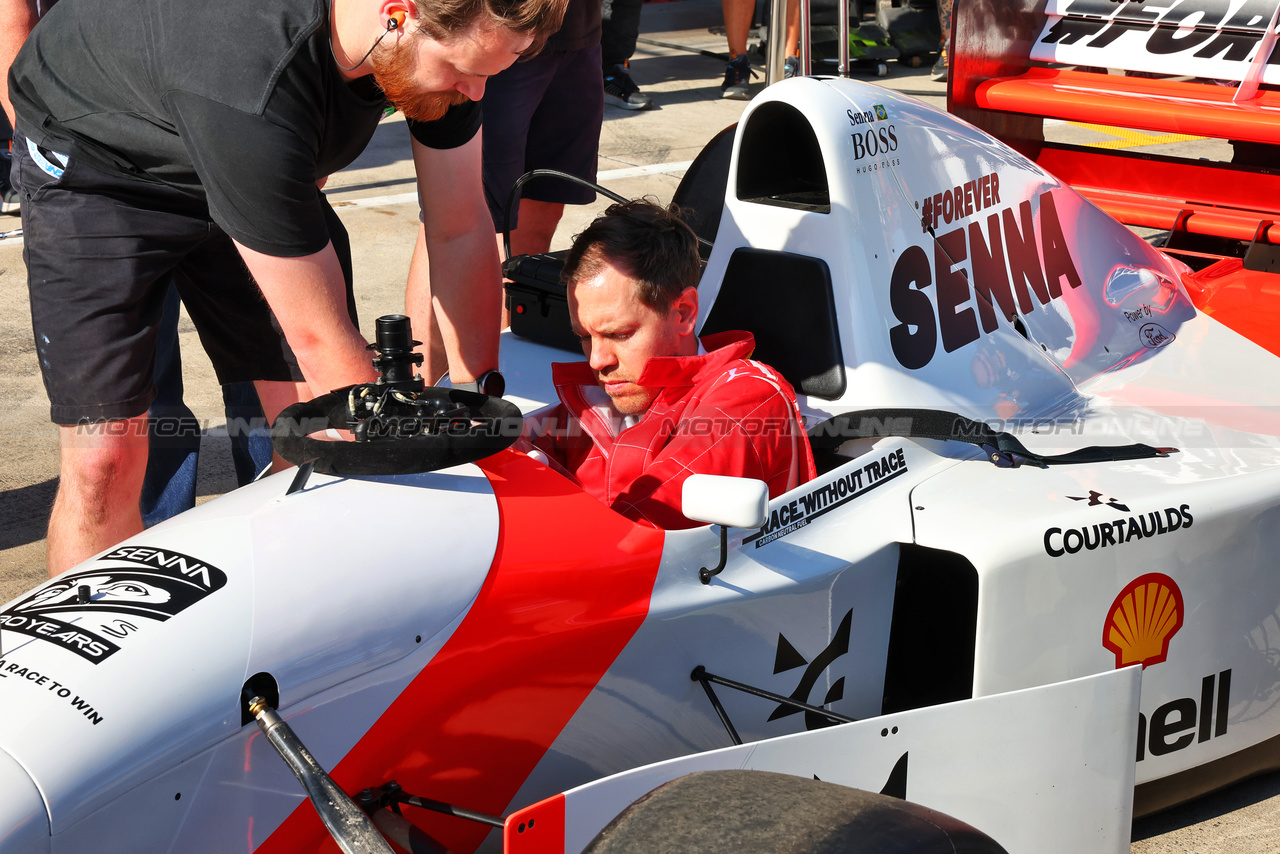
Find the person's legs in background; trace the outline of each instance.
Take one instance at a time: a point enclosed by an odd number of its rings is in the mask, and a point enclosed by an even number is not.
[[[180,299],[176,288],[170,288],[165,300],[158,336],[155,369],[156,396],[149,411],[148,438],[149,454],[141,491],[140,508],[144,526],[149,527],[195,506],[202,427],[185,401],[180,348],[177,332]],[[246,485],[272,462],[270,431],[252,381],[223,384],[222,391],[232,458],[238,487]]]
[[[787,17],[785,31],[784,56],[785,57],[784,78],[800,77],[803,72],[800,66],[799,53],[800,26],[799,19],[799,0],[788,0],[787,7]]]
[[[747,100],[750,96],[748,90],[753,73],[747,54],[747,42],[755,9],[755,0],[721,0],[725,26],[727,43],[730,60],[726,68],[724,81],[721,86],[723,98],[735,100]]]
[[[640,91],[630,74],[628,63],[636,48],[643,0],[604,0],[602,11],[601,56],[605,97],[607,102],[625,109],[636,110],[649,109],[653,104],[652,97]]]
[[[941,34],[939,57],[931,71],[931,79],[936,82],[946,82],[949,74],[949,43],[952,27],[951,23],[954,0],[938,0],[938,10]]]
[[[555,169],[591,181],[595,179],[603,105],[603,92],[597,70],[601,64],[598,44],[577,52],[545,52],[531,60],[517,64],[490,80],[483,104],[508,118],[506,124],[485,132],[483,173],[486,196],[494,222],[500,251],[507,193],[518,177],[531,169]],[[511,231],[511,256],[548,252],[565,204],[588,204],[596,195],[588,188],[559,179],[539,178],[525,184],[514,216],[515,226]],[[567,135],[565,128],[576,129]]]
[[[259,473],[271,465],[273,448],[270,433],[270,425],[266,421],[255,385],[251,381],[223,384],[222,391],[232,458],[238,485],[243,486],[253,481]]]
[[[177,332],[180,303],[177,289],[170,287],[164,301],[158,334],[154,373],[156,394],[149,411],[148,438],[149,453],[141,491],[140,508],[144,526],[149,527],[194,506],[195,501],[198,455],[201,438],[201,426],[183,400],[184,391],[181,358]]]
[[[46,547],[49,573],[55,575],[144,528],[140,508],[151,434],[147,412],[155,398],[155,371],[160,323],[171,284],[170,270],[188,247],[202,239],[203,229],[179,217],[165,218],[162,234],[138,234],[137,220],[152,217],[127,200],[134,187],[69,159],[67,155],[30,145],[18,127],[15,136],[13,179],[20,199],[33,332],[53,422],[59,425],[60,463],[58,492],[50,516]]]
[[[12,163],[12,131],[6,118],[0,112],[0,214],[19,214],[20,206],[17,192],[12,184],[10,175]],[[0,230],[8,230],[1,227]]]

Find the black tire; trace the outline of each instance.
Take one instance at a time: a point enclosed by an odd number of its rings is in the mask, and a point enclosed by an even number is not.
[[[741,854],[746,851],[779,854],[1006,854],[1001,846],[977,829],[939,812],[895,798],[815,780],[774,773],[751,771],[711,771],[692,774],[660,786],[625,809],[588,845],[583,854]]]

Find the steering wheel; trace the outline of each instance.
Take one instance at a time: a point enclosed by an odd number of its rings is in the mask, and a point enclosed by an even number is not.
[[[275,450],[282,458],[297,465],[312,461],[314,471],[342,475],[381,475],[426,472],[479,460],[511,446],[520,435],[524,424],[520,410],[508,400],[462,390],[433,387],[406,391],[374,382],[347,387],[286,408],[274,422],[271,433]],[[358,441],[315,439],[312,434],[332,428],[354,431]]]

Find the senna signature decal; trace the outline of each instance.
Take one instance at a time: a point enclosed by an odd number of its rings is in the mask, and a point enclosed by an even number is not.
[[[756,549],[789,534],[807,525],[814,519],[864,494],[905,473],[907,466],[902,447],[847,473],[833,481],[814,488],[795,499],[771,511],[770,519],[760,531],[744,538],[743,543],[755,542]]]
[[[1039,195],[1038,214],[1033,213],[1030,199],[995,210],[986,217],[985,229],[980,218],[935,237],[931,253],[919,244],[907,247],[900,255],[891,274],[889,288],[890,306],[898,323],[888,330],[893,353],[901,365],[910,370],[923,369],[933,358],[940,338],[945,352],[952,352],[995,330],[999,323],[997,311],[1008,319],[1016,313],[1026,314],[1061,297],[1065,288],[1078,288],[1084,281],[1073,259],[1059,219],[1052,189]],[[967,215],[999,199],[999,182],[995,174],[926,200],[922,222],[926,232],[937,222]],[[973,286],[965,272],[955,267],[970,262]],[[936,300],[931,300],[926,291],[932,287]]]
[[[52,643],[96,664],[120,650],[118,642],[139,631],[146,621],[163,622],[226,585],[226,575],[220,570],[195,558],[173,551],[125,545],[97,559],[91,567],[51,580],[0,614],[0,630],[14,631]]]

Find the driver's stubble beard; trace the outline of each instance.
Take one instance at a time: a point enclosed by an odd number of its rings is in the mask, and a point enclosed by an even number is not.
[[[413,46],[414,42],[411,38],[404,45],[390,46],[380,46],[374,50],[370,58],[376,83],[390,102],[408,118],[419,121],[432,121],[443,117],[449,108],[468,100],[464,94],[455,90],[440,92],[424,92],[419,90],[414,79],[417,62]]]

